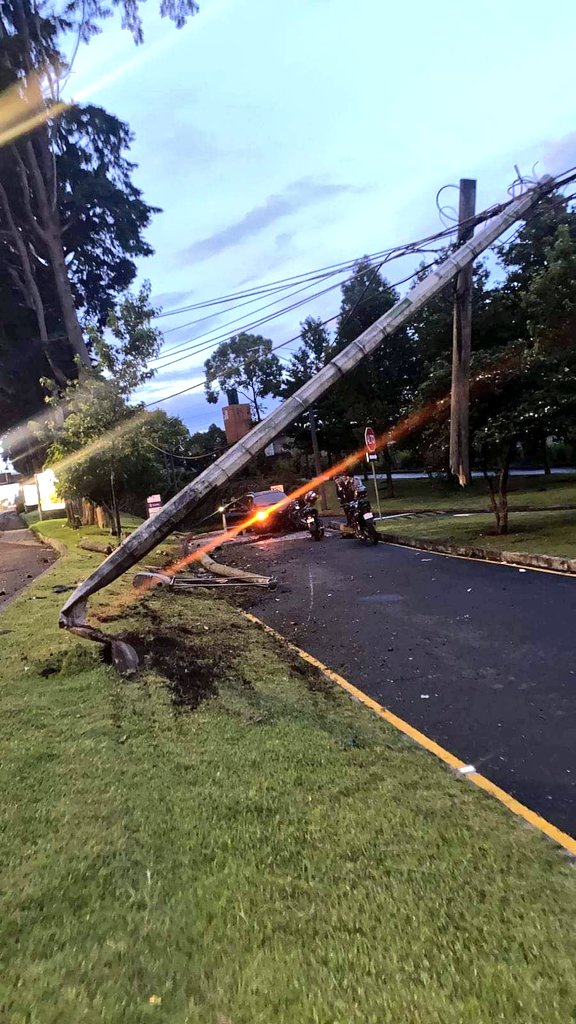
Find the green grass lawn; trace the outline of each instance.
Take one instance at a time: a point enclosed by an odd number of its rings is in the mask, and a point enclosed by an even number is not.
[[[512,512],[510,517],[509,532],[505,537],[495,534],[495,521],[492,515],[467,515],[460,517],[416,518],[401,518],[384,521],[378,525],[382,531],[404,537],[474,546],[497,550],[516,551],[576,558],[576,510],[569,512]]]
[[[485,480],[474,478],[469,488],[461,488],[456,482],[434,481],[427,479],[412,479],[400,478],[394,481],[395,497],[389,499],[385,481],[379,479],[378,484],[383,515],[407,511],[442,511],[451,510],[462,511],[491,509]],[[576,475],[547,476],[542,475],[536,477],[526,476],[515,476],[510,478],[510,508],[546,509],[555,506],[576,507]],[[336,514],[341,512],[333,483],[329,482],[326,486],[330,513]],[[370,500],[376,505],[372,480],[366,481]]]
[[[3,736],[0,764],[0,1020],[15,1024],[78,1024],[277,1024],[565,1024],[573,1018],[576,999],[575,953],[576,873],[561,851],[395,732],[302,666],[231,606],[208,596],[150,595],[116,615],[127,584],[113,584],[92,606],[106,629],[136,636],[151,660],[140,677],[126,682],[99,661],[99,649],[59,631],[56,616],[64,598],[51,590],[55,583],[73,584],[98,564],[99,556],[74,547],[79,534],[51,520],[35,528],[73,545],[68,555],[10,605],[0,618],[2,653],[0,708]]]
[[[130,532],[143,522],[142,518],[126,513],[121,513],[121,525],[123,530]],[[38,510],[32,510],[31,512],[23,513],[22,517],[25,521],[27,525],[31,527],[40,522],[39,514]],[[98,527],[88,528],[84,527],[81,534],[76,534],[78,537],[83,536],[91,536],[95,530],[98,536],[110,536],[109,532],[104,531],[100,531]],[[66,519],[48,519],[44,518],[44,524],[51,522],[56,522],[62,525],[66,523]],[[70,537],[72,533],[68,530],[66,536]]]
[[[490,509],[488,490],[484,479],[474,478],[469,487],[461,488],[457,482],[431,481],[427,479],[400,479],[395,481],[396,498],[387,498],[385,481],[378,481],[383,514],[393,513],[398,511],[455,510],[461,511]],[[547,476],[541,475],[536,477],[526,476],[514,476],[510,478],[509,499],[511,508],[545,509],[551,506],[576,506],[576,476]],[[370,479],[367,484],[371,501],[374,496],[373,485]]]

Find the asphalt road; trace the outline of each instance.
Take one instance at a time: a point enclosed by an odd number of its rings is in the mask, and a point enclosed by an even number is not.
[[[260,593],[253,604],[254,613],[367,693],[566,832],[576,836],[576,660],[574,656],[576,617],[576,579],[453,558],[382,544],[375,548],[333,534],[320,543],[290,538],[227,549],[225,561],[277,576],[281,584],[277,593]]]
[[[48,567],[57,558],[52,550],[39,542],[31,531],[27,529],[22,519],[14,512],[0,513],[0,608]]]

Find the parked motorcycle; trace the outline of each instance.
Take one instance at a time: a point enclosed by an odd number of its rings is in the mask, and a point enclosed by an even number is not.
[[[344,510],[349,524],[353,527],[356,537],[361,540],[375,545],[379,543],[379,536],[374,524],[374,517],[369,500],[366,494],[360,493],[354,501],[348,502],[344,505]]]
[[[315,491],[309,491],[301,498],[297,498],[289,504],[287,509],[291,524],[296,529],[307,529],[313,540],[320,541],[324,536],[324,527],[321,521],[318,511],[315,506],[318,497]]]

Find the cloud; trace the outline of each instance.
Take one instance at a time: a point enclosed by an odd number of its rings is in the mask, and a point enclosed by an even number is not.
[[[347,184],[330,183],[317,178],[307,177],[290,183],[282,192],[269,195],[264,202],[248,211],[241,219],[182,250],[181,255],[187,261],[196,262],[208,259],[258,234],[282,218],[295,213],[306,207],[346,194],[360,194],[366,189]],[[286,234],[277,237],[286,238]]]
[[[181,304],[183,300],[190,297],[194,294],[194,290],[175,290],[156,294],[151,297],[151,301],[152,305],[161,307],[164,309],[171,309]]]
[[[572,132],[556,140],[550,140],[545,144],[542,157],[545,169],[549,173],[557,174],[567,169],[576,165],[576,132]],[[538,174],[538,167],[536,171]]]
[[[292,243],[295,237],[295,232],[284,232],[277,235],[274,241],[275,248],[260,254],[255,260],[250,262],[250,272],[238,282],[241,287],[254,282],[260,282],[263,278],[269,278],[272,272],[285,266],[298,256],[298,251]]]
[[[294,232],[284,232],[277,235],[275,239],[275,245],[278,250],[284,250],[288,248],[294,236]]]
[[[156,391],[166,391],[170,389],[177,390],[180,385],[184,382],[194,383],[198,378],[203,377],[205,372],[204,363],[202,362],[179,367],[175,366],[166,367],[164,371],[161,366],[150,383],[154,387]],[[166,353],[167,358],[170,353]]]

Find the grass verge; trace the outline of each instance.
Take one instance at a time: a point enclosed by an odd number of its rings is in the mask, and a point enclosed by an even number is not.
[[[0,775],[3,796],[0,835],[0,1018],[18,1024],[169,1022],[173,1024],[396,1024],[566,1023],[574,1013],[576,878],[573,867],[555,848],[386,726],[308,670],[222,600],[157,594],[123,606],[128,584],[116,583],[93,606],[108,628],[135,637],[147,659],[145,673],[128,684],[99,660],[99,648],[75,641],[56,628],[61,597],[52,592],[53,584],[72,584],[96,564],[99,556],[73,547],[54,569],[18,598],[0,618],[3,649],[0,707],[4,729]],[[51,520],[36,528],[69,543],[79,535]]]
[[[382,531],[413,539],[431,540],[480,547],[492,550],[520,551],[529,553],[555,555],[570,558],[576,557],[576,510],[569,512],[540,511],[536,512],[512,512],[509,533],[504,536],[496,535],[493,518],[485,515],[466,515],[462,517],[416,518],[385,520],[378,524]]]
[[[486,482],[480,478],[474,478],[469,487],[461,488],[456,481],[450,482],[425,479],[395,479],[396,498],[387,498],[385,481],[378,481],[383,514],[391,514],[402,511],[491,511]],[[576,477],[568,475],[542,476],[511,476],[509,486],[509,501],[511,509],[525,508],[529,510],[536,510],[559,506],[576,507]],[[372,480],[367,481],[370,499],[374,497]]]

